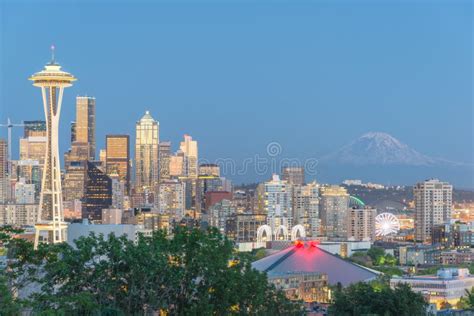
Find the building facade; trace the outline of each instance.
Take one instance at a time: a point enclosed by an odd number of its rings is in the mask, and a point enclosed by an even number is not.
[[[288,232],[293,225],[292,194],[292,189],[288,182],[281,180],[278,175],[273,175],[272,180],[265,183],[265,212],[267,215],[267,223],[275,234],[280,233],[280,228],[281,226],[285,227]],[[285,239],[289,236],[278,236]]]
[[[8,191],[7,191],[9,179],[8,174],[8,154],[7,141],[4,139],[0,139],[0,204],[6,203],[8,199]]]
[[[159,123],[151,116],[148,110],[145,114],[136,124],[135,160],[135,189],[137,192],[141,192],[146,189],[154,190],[158,184],[159,171],[158,164],[159,127]]]
[[[102,210],[110,208],[112,201],[112,181],[104,172],[100,170],[94,162],[87,161],[87,175],[84,199],[82,205],[82,215],[83,219],[87,219],[93,222],[101,222],[102,218]]]
[[[453,187],[446,182],[442,182],[436,179],[430,179],[416,184],[413,189],[415,206],[415,236],[416,240],[426,243],[431,243],[432,235],[433,226],[449,222],[451,218],[452,204],[452,195]]]
[[[82,96],[76,96],[76,110],[75,135],[75,141],[81,143],[87,144],[88,152],[88,160],[95,161],[96,149],[96,142],[95,138],[96,122],[95,118],[96,106],[96,101],[94,97]]]
[[[321,188],[320,214],[321,216],[322,234],[329,238],[347,238],[347,217],[349,205],[349,195],[345,188],[337,186],[327,186]]]
[[[294,225],[299,224],[304,226],[307,236],[316,237],[321,235],[321,223],[319,215],[319,185],[315,182],[304,185],[293,185],[292,190],[293,213]]]
[[[106,135],[106,152],[105,156],[106,166],[106,171],[107,175],[117,174],[119,181],[123,182],[125,190],[125,194],[128,195],[130,194],[130,152],[129,135]]]
[[[160,142],[159,145],[158,162],[159,160],[159,181],[169,180],[170,178],[170,168],[171,146],[171,142],[167,141],[165,142]]]
[[[474,286],[474,276],[469,274],[468,269],[447,268],[438,270],[437,274],[432,276],[392,277],[390,281],[390,285],[392,288],[401,283],[405,283],[409,285],[414,292],[421,293],[427,300],[430,303],[436,304],[437,308],[440,309],[443,303],[448,303],[454,306],[459,302],[460,298],[466,294],[466,290],[471,290]]]
[[[236,213],[235,207],[232,204],[230,200],[224,199],[212,205],[209,209],[208,212],[209,225],[218,228],[221,233],[225,235],[226,224],[228,218]]]
[[[287,182],[291,185],[304,185],[305,181],[305,172],[303,167],[289,166],[287,167],[283,167],[282,170],[282,180],[288,181]]]
[[[187,178],[196,179],[198,175],[198,145],[197,141],[193,140],[190,135],[184,135],[184,140],[180,144],[180,150],[182,151],[184,159],[183,162],[183,176]]]
[[[265,214],[235,214],[228,217],[226,221],[226,227],[225,231],[227,237],[237,243],[252,242],[257,242],[257,231],[259,227],[266,224],[267,220]]]
[[[377,210],[373,208],[367,207],[362,208],[349,208],[348,213],[348,226],[347,237],[354,240],[359,241],[369,240],[374,241],[375,239],[375,218],[377,214]]]
[[[173,180],[164,181],[159,185],[158,198],[158,207],[160,214],[168,215],[171,221],[179,222],[185,215],[185,183],[175,179]]]

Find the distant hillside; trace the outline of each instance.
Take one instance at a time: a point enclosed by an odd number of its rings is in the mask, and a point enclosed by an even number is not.
[[[407,186],[400,189],[380,189],[376,190],[358,186],[346,186],[350,195],[356,196],[364,201],[368,205],[381,209],[394,208],[392,209],[400,210],[408,206],[408,203],[413,200],[413,189],[411,186]],[[474,191],[454,189],[453,194],[453,203],[474,203]]]

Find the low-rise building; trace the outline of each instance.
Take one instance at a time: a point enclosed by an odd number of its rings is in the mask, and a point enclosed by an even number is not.
[[[324,303],[330,303],[331,293],[328,284],[328,278],[327,274],[316,272],[288,272],[286,273],[276,274],[269,277],[268,280],[270,283],[274,284],[276,288],[282,290],[288,299],[302,301],[309,303],[313,302]]]
[[[443,303],[448,303],[454,306],[458,303],[461,297],[465,295],[466,290],[471,290],[474,286],[474,275],[470,275],[468,269],[449,268],[438,270],[437,275],[392,277],[390,281],[390,285],[393,289],[398,283],[405,283],[410,285],[413,291],[420,293],[426,298],[429,303],[436,304],[437,308],[439,309]]]
[[[450,251],[444,251],[440,253],[440,260],[441,264],[446,265],[453,265],[468,264],[474,262],[474,249],[469,249],[471,250],[462,251],[458,251],[454,250]]]
[[[257,242],[257,231],[259,227],[266,224],[266,214],[235,214],[228,217],[226,223],[226,229],[225,229],[227,237],[237,243],[248,242]]]
[[[37,222],[38,218],[38,214],[39,204],[0,204],[0,225],[27,226],[34,226]]]
[[[405,246],[399,247],[399,259],[400,265],[406,265],[415,266],[422,265],[426,264],[435,265],[440,263],[440,255],[441,251],[437,248],[432,246],[418,245],[420,246]]]

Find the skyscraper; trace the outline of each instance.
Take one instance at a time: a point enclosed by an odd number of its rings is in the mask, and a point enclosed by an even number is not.
[[[267,217],[267,222],[275,234],[280,226],[284,226],[289,231],[293,225],[292,200],[292,192],[291,187],[286,181],[280,180],[279,175],[273,175],[272,180],[265,182],[265,210]],[[289,236],[279,236],[285,239]]]
[[[58,133],[59,119],[62,102],[64,88],[72,86],[72,82],[76,80],[72,75],[66,72],[62,71],[60,65],[55,62],[54,57],[54,46],[53,49],[53,57],[50,63],[45,66],[45,69],[33,75],[30,79],[35,87],[40,87],[42,91],[44,111],[46,116],[47,136],[47,146],[40,197],[39,220],[35,227],[36,231],[35,238],[35,248],[37,247],[40,237],[42,231],[48,232],[47,241],[51,243],[59,243],[66,241],[67,237],[66,233],[67,225],[64,221],[62,198],[60,161],[59,158]]]
[[[84,197],[87,173],[87,161],[79,161],[75,160],[68,163],[66,171],[64,175],[64,186],[63,191],[64,201],[70,202],[74,202],[76,200],[80,200]]]
[[[191,136],[187,135],[184,135],[184,140],[180,144],[180,149],[184,155],[183,168],[183,176],[192,179],[196,179],[198,175],[198,146],[197,141],[193,140]]]
[[[200,165],[199,166],[199,176],[205,176],[216,177],[220,177],[220,169],[219,165],[215,164],[202,164]]]
[[[82,205],[83,218],[86,218],[92,221],[100,222],[102,218],[102,210],[109,208],[112,204],[112,180],[103,172],[98,168],[94,162],[87,161],[87,176],[85,190],[84,201]]]
[[[168,142],[160,142],[159,145],[159,178],[160,182],[166,180],[170,179],[170,168],[171,146],[171,142],[167,141]]]
[[[431,242],[432,234],[432,230],[434,226],[449,222],[451,218],[452,204],[452,196],[453,186],[446,182],[442,182],[437,179],[430,179],[416,184],[413,189],[415,205],[415,239],[424,242]]]
[[[184,155],[182,151],[178,151],[175,155],[170,156],[169,170],[170,176],[171,177],[183,177],[184,173],[183,169],[184,167]]]
[[[159,122],[154,120],[149,111],[146,111],[145,115],[136,123],[135,163],[135,189],[137,192],[141,192],[145,189],[149,189],[154,190],[158,183],[159,170],[158,165]]]
[[[38,200],[41,188],[41,181],[46,150],[47,142],[47,137],[42,135],[46,134],[46,132],[36,128],[39,126],[37,125],[30,126],[25,124],[25,137],[20,139],[20,159],[18,162],[19,176],[25,179],[25,183],[35,185],[35,196]]]
[[[95,98],[91,97],[83,96],[78,96],[76,99],[76,112],[75,135],[75,141],[81,143],[87,144],[88,150],[88,160],[95,161],[96,140],[95,142],[95,112],[96,102]]]
[[[373,208],[367,207],[362,208],[349,208],[348,213],[348,227],[347,236],[349,239],[353,239],[357,241],[370,240],[375,241],[375,218],[377,214],[377,210]]]
[[[8,181],[8,156],[7,141],[4,139],[0,139],[0,204],[7,202],[8,192],[7,193]]]
[[[70,124],[70,128],[71,138],[70,136],[71,143],[72,143],[76,142],[76,122],[74,121],[73,120]]]
[[[130,154],[129,135],[106,135],[106,171],[109,176],[113,173],[117,173],[120,181],[124,183],[125,191],[126,195],[129,195],[130,191]]]
[[[40,136],[41,137],[45,137],[47,136],[46,131],[46,122],[43,120],[36,120],[32,121],[25,121],[23,122],[24,128],[24,138]]]
[[[344,187],[332,185],[321,188],[321,196],[320,209],[322,229],[323,235],[329,238],[347,238],[347,217],[349,205],[349,195]]]
[[[319,185],[315,182],[304,185],[292,185],[293,199],[293,216],[294,224],[300,224],[304,226],[307,236],[317,237],[321,233],[319,213]]]
[[[168,180],[161,182],[159,186],[158,197],[158,206],[160,214],[168,215],[170,219],[178,222],[184,217],[185,213],[185,183],[182,182],[176,179]]]
[[[305,183],[305,179],[304,168],[302,167],[289,166],[287,167],[283,167],[282,170],[282,180],[286,180],[289,184],[294,185],[302,185]]]

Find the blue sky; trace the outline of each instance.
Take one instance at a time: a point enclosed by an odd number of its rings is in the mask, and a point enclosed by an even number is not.
[[[472,162],[473,158],[473,7],[470,1],[131,1],[19,1],[3,0],[0,5],[1,66],[0,71],[0,113],[2,122],[9,116],[15,121],[44,118],[40,92],[27,80],[28,76],[42,68],[50,57],[49,46],[55,43],[58,61],[79,79],[74,86],[66,91],[61,120],[61,153],[69,147],[69,121],[74,120],[74,99],[76,95],[91,95],[97,98],[97,143],[102,148],[107,133],[127,133],[134,137],[134,124],[148,109],[160,123],[161,140],[172,140],[175,150],[183,134],[189,134],[199,141],[201,155],[211,160],[221,157],[242,158],[264,152],[268,142],[275,141],[281,144],[284,156],[304,158],[317,157],[333,151],[369,130],[387,132],[425,154],[457,161]]]

